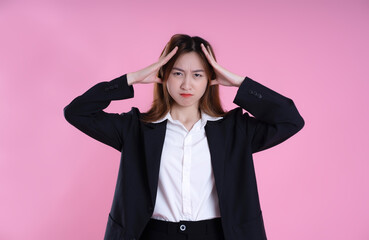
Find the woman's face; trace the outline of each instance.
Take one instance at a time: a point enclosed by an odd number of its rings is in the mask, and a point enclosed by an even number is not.
[[[188,107],[192,106],[198,108],[199,102],[205,91],[207,87],[208,79],[200,57],[196,52],[191,52],[180,55],[177,59],[173,66],[166,83],[167,89],[171,97],[176,101],[173,103],[182,107]]]

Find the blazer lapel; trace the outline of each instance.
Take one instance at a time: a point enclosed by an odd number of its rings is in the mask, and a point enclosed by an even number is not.
[[[148,182],[150,189],[152,203],[155,202],[160,167],[160,162],[164,141],[166,130],[166,126],[167,120],[159,123],[149,123],[143,125],[144,149],[146,161],[146,169],[148,178]]]
[[[225,140],[226,136],[224,127],[217,121],[208,121],[205,127],[211,158],[214,175],[218,196],[220,199],[222,193],[224,176],[225,154]]]

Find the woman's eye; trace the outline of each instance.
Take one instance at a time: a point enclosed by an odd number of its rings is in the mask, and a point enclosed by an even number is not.
[[[173,74],[176,76],[179,76],[183,73],[179,72],[174,72]]]
[[[200,74],[195,74],[196,77],[202,77],[202,75]]]

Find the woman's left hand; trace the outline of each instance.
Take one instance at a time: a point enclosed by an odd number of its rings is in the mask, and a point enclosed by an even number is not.
[[[201,43],[201,47],[207,59],[214,69],[214,70],[216,74],[216,79],[212,79],[211,81],[211,85],[220,84],[218,85],[228,86],[232,86],[239,87],[243,81],[245,77],[240,76],[233,73],[227,70],[218,64],[215,60],[211,52],[209,47],[207,48],[202,44]]]

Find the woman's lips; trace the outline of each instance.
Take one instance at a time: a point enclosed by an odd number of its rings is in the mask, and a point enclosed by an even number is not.
[[[193,95],[191,94],[179,94],[183,97],[191,97]]]

